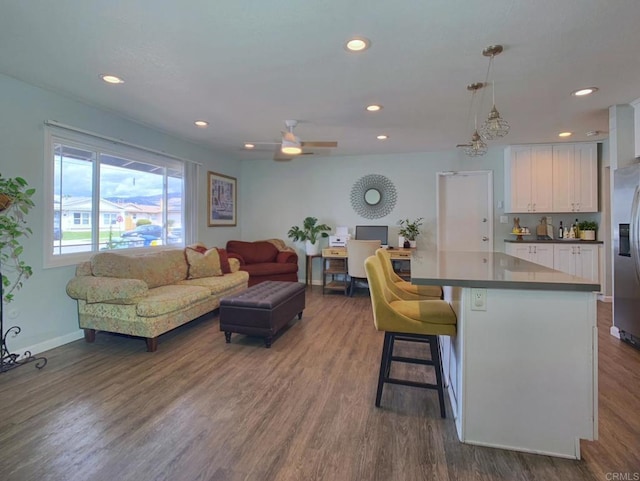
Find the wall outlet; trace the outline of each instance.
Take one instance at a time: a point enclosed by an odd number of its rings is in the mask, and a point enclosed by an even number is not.
[[[503,224],[508,224],[509,220],[508,221],[508,216],[504,215],[501,215],[500,218],[500,223]]]
[[[471,288],[471,310],[478,311],[486,311],[486,289],[476,288]]]

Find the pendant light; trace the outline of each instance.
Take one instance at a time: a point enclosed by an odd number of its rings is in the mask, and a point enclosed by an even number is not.
[[[495,105],[495,83],[493,79],[491,80],[492,90],[492,97],[493,103],[488,117],[480,128],[480,135],[485,140],[491,140],[503,137],[507,135],[510,129],[509,123],[501,117]],[[503,45],[491,45],[482,50],[483,55],[490,58],[484,85],[487,85],[494,57],[503,51]]]
[[[462,148],[464,153],[468,156],[473,157],[482,156],[487,153],[487,145],[479,134],[477,126],[477,112],[474,116],[474,131],[471,138],[471,142],[463,144],[459,144],[456,146]],[[468,125],[470,122],[471,115],[473,112],[474,102],[477,91],[486,85],[483,83],[474,83],[467,86],[467,90],[471,91],[472,94],[468,118]]]

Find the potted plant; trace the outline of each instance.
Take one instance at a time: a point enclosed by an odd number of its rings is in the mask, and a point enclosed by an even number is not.
[[[14,292],[22,287],[22,282],[32,274],[32,268],[22,260],[23,247],[20,242],[24,237],[28,237],[33,232],[27,225],[24,217],[34,205],[31,198],[36,190],[28,187],[27,181],[20,177],[10,178],[3,177],[0,173],[0,265],[2,272],[2,301],[8,303],[13,299]]]
[[[411,222],[408,218],[397,222],[400,226],[399,235],[404,238],[404,245],[398,247],[407,247],[407,242],[410,243],[408,247],[412,248],[416,248],[416,239],[420,232],[420,227],[423,223],[424,218],[421,217]]]
[[[583,240],[595,240],[596,234],[595,236],[598,226],[597,222],[593,221],[583,221],[578,223],[579,234],[579,238]]]
[[[295,241],[306,241],[306,251],[307,255],[317,255],[320,251],[320,243],[318,241],[320,237],[328,237],[328,232],[332,228],[325,224],[317,224],[318,219],[314,217],[305,217],[302,228],[298,226],[292,226],[288,233],[288,237]]]

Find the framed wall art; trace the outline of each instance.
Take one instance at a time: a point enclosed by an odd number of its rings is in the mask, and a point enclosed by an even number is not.
[[[208,226],[237,226],[237,180],[236,178],[213,172],[208,172]]]

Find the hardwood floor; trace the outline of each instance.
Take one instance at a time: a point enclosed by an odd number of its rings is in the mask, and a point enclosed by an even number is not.
[[[29,365],[0,375],[0,477],[3,481],[34,480],[74,481],[149,480],[261,480],[378,480],[382,481],[419,480],[632,480],[640,471],[640,352],[609,336],[610,305],[599,303],[600,440],[582,443],[583,460],[575,461],[459,444],[449,406],[447,419],[440,419],[436,392],[391,385],[385,386],[381,409],[373,407],[383,334],[374,330],[368,296],[360,291],[353,299],[337,294],[322,295],[318,286],[307,289],[307,307],[301,320],[294,320],[288,330],[275,340],[271,349],[265,349],[262,340],[233,334],[231,344],[225,344],[216,315],[198,320],[161,337],[157,353],[147,353],[143,340],[99,333],[93,345],[80,340],[45,353],[50,362],[41,372]],[[419,376],[423,368],[411,366],[411,373]],[[612,478],[612,473],[627,473],[627,478]]]

